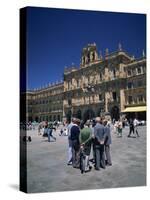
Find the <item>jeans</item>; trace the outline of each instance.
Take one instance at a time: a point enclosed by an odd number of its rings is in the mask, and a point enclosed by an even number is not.
[[[54,138],[52,139],[56,141],[56,139],[52,134],[52,129],[48,129],[47,133],[48,135],[48,142],[50,142],[50,138]]]

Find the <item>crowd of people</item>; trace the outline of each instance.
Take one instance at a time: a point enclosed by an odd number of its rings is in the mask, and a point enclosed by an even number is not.
[[[54,137],[52,133],[53,133],[53,130],[56,130],[56,127],[52,125],[54,124],[48,124],[48,121],[43,121],[45,122],[41,122],[38,127],[38,135],[42,135],[44,137],[48,137],[48,142],[55,141],[56,141],[56,137]]]
[[[113,128],[114,126],[114,133],[117,134],[118,137],[122,137],[123,130],[127,124],[129,127],[129,133],[127,137],[131,137],[132,132],[134,135],[136,132],[137,137],[140,137],[138,131],[139,122],[136,118],[132,119],[131,117],[128,121],[125,117],[124,119],[119,119],[118,121],[114,121],[113,126],[114,124]]]
[[[110,146],[112,142],[111,133],[115,134],[119,137],[123,137],[123,130],[127,124],[129,128],[129,134],[126,136],[130,138],[132,133],[137,135],[137,137],[140,137],[138,131],[138,127],[139,123],[137,119],[131,119],[127,120],[126,118],[117,120],[117,121],[113,120],[111,121],[104,118],[97,117],[94,121],[88,120],[84,122],[77,118],[72,118],[72,121],[69,123],[64,123],[60,129],[59,136],[68,136],[68,160],[67,164],[72,166],[74,168],[80,168],[83,172],[83,164],[84,166],[84,172],[90,171],[94,164],[95,170],[100,170],[100,168],[105,168],[112,165],[111,156]],[[60,126],[56,124],[50,124],[46,121],[43,122],[38,125],[38,135],[42,135],[44,137],[48,137],[48,142],[56,141],[56,137],[53,136],[53,131]],[[92,159],[91,157],[92,154]]]
[[[81,162],[82,164],[81,157],[81,152],[85,153],[84,154],[84,163],[85,167],[84,170],[85,172],[89,171],[93,168],[90,164],[90,160],[95,164],[95,170],[100,170],[100,168],[105,168],[106,166],[107,165],[112,166],[110,150],[111,138],[110,127],[107,120],[103,120],[99,117],[98,116],[93,124],[92,122],[92,128],[89,120],[88,120],[84,123],[80,129],[80,120],[76,118],[73,118],[71,123],[68,126],[68,156],[68,165],[72,165],[75,168],[80,168],[81,170]],[[91,149],[93,150],[93,157],[91,160],[88,158],[90,157]]]

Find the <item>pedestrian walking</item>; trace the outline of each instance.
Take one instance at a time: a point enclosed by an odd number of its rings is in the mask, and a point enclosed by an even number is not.
[[[118,121],[114,121],[116,122],[113,124],[113,133],[116,134],[117,134],[118,130]]]
[[[137,135],[137,137],[140,137],[138,131],[138,129],[139,121],[135,118],[133,122],[134,126],[134,130]]]
[[[43,128],[43,124],[41,123],[39,123],[38,128],[38,135],[42,135],[42,134],[43,130],[42,132]]]
[[[63,134],[63,129],[61,128],[59,136],[62,136]]]
[[[134,135],[134,126],[133,119],[131,117],[129,120],[129,133],[127,137],[130,137],[132,132],[133,132]]]
[[[52,127],[48,127],[47,132],[48,138],[48,142],[51,142],[51,137],[52,139],[52,141],[56,141],[56,137],[53,136],[52,131],[53,133],[53,128]]]
[[[118,137],[122,137],[122,130],[123,128],[121,119],[119,119],[118,124],[117,128],[118,126]]]
[[[98,170],[100,170],[100,167],[105,168],[105,164],[104,151],[104,132],[105,134],[104,128],[104,124],[103,126],[102,121],[100,117],[97,117],[96,120],[96,124],[94,128],[95,140],[96,157],[95,169]]]
[[[110,146],[112,142],[111,135],[110,125],[108,123],[106,119],[103,123],[104,123],[104,128],[105,132],[104,139],[104,145],[105,157],[105,161],[107,166],[111,166],[112,164],[110,150]]]

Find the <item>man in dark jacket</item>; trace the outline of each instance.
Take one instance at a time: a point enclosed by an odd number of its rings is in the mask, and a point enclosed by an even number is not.
[[[129,133],[127,137],[130,137],[131,133],[133,132],[134,135],[134,126],[133,119],[131,117],[129,120]]]
[[[80,121],[79,119],[75,119],[70,131],[70,138],[72,142],[72,166],[75,168],[79,168],[79,162],[80,146],[79,140],[80,128],[79,130]]]
[[[112,165],[110,151],[110,144],[112,143],[111,136],[110,125],[108,125],[106,119],[103,123],[104,125],[104,129],[105,133],[104,138],[104,145],[105,155],[106,161],[106,165],[111,166]]]
[[[100,170],[100,167],[105,168],[105,164],[104,151],[104,125],[103,126],[102,121],[100,117],[97,117],[96,120],[96,126],[94,127],[95,141],[96,158],[95,168],[96,170]]]

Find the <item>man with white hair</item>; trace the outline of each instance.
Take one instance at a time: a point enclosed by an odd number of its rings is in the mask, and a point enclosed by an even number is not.
[[[103,126],[102,121],[100,117],[97,117],[96,120],[96,124],[94,128],[95,142],[96,158],[95,168],[96,170],[100,170],[100,166],[101,167],[105,169],[105,164],[104,149],[104,133],[105,135],[104,124]]]

